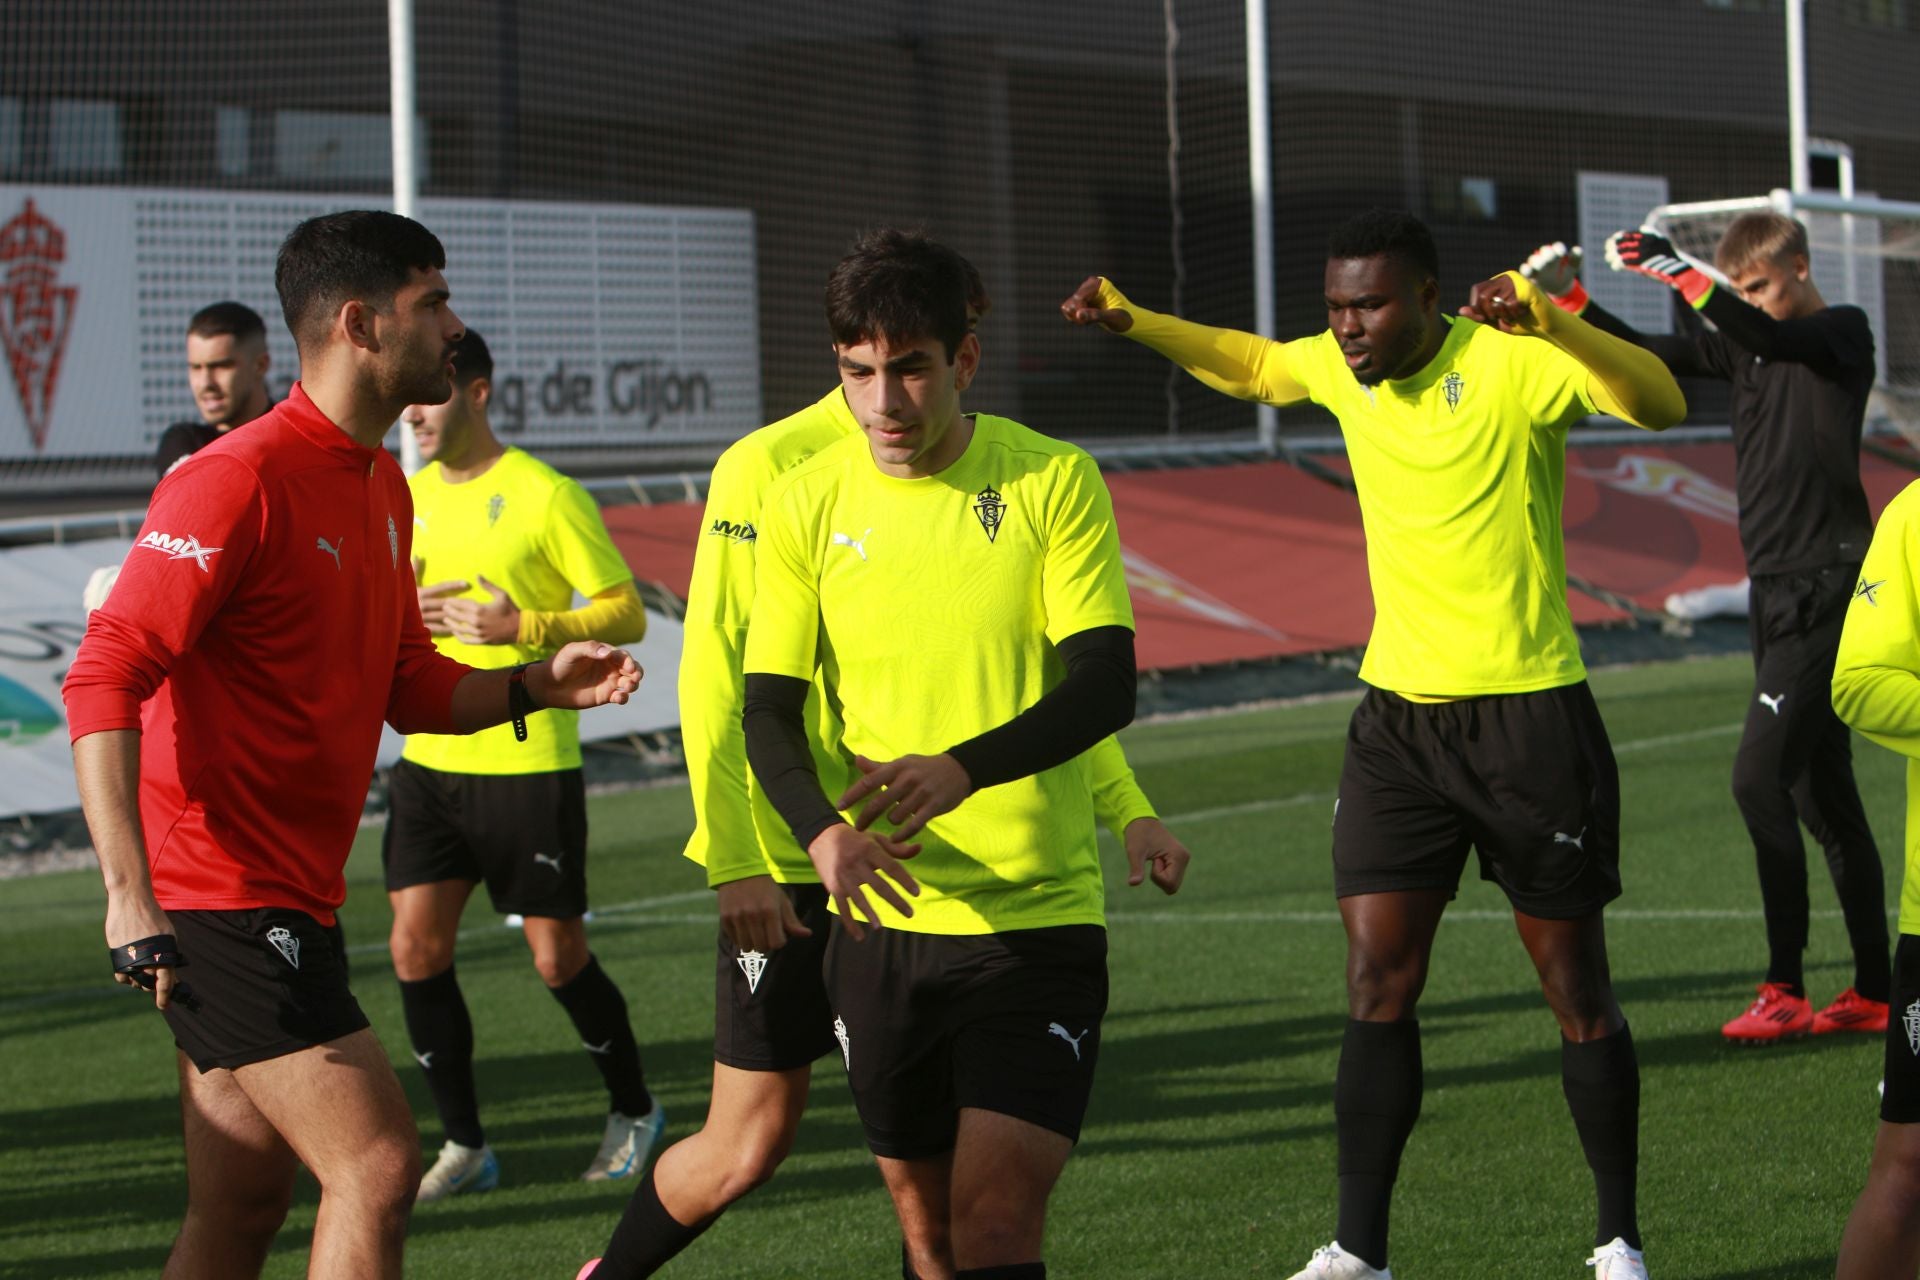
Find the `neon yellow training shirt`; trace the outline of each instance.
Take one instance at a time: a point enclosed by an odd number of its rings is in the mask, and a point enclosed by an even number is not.
[[[561,612],[572,608],[576,592],[589,598],[632,579],[631,571],[613,544],[594,500],[578,483],[518,448],[509,448],[485,473],[459,484],[448,483],[438,462],[428,464],[409,479],[415,511],[413,554],[423,564],[417,580],[424,586],[457,579],[470,584],[463,597],[486,602],[494,598],[481,584],[482,577],[506,591],[522,611]],[[411,735],[406,741],[403,758],[432,769],[469,774],[510,775],[578,768],[581,762],[576,711],[548,709],[527,716],[528,741],[517,743],[509,723],[468,735]],[[519,645],[471,645],[449,636],[435,638],[441,652],[481,669],[503,667],[547,657],[548,650]]]
[[[1843,628],[1831,688],[1833,706],[1842,720],[1871,740],[1906,757],[1906,854],[1898,924],[1901,934],[1920,935],[1920,573],[1920,481],[1904,489],[1880,516]]]
[[[1107,284],[1097,305],[1126,307],[1136,322],[1125,335],[1159,351],[1220,391],[1279,404],[1310,399],[1334,413],[1345,437],[1361,508],[1375,621],[1359,677],[1370,684],[1419,699],[1529,692],[1576,683],[1586,677],[1568,607],[1561,517],[1567,427],[1597,406],[1590,370],[1547,340],[1507,334],[1464,318],[1451,318],[1450,332],[1435,358],[1413,377],[1365,387],[1354,378],[1331,331],[1283,344],[1139,309]]]
[[[1109,495],[1093,461],[1083,451],[1003,419],[978,414],[964,455],[936,476],[902,480],[879,471],[863,436],[845,439],[783,475],[768,496],[759,533],[754,620],[748,636],[745,671],[821,680],[842,709],[844,748],[882,762],[910,753],[936,754],[1013,719],[1065,675],[1054,643],[1097,626],[1134,626]],[[1102,882],[1097,858],[1091,760],[1084,755],[1031,777],[981,790],[924,829],[912,870],[922,889],[909,919],[878,903],[884,925],[932,934],[976,934],[1059,925],[1104,923]]]
[[[838,386],[815,404],[741,439],[723,453],[713,472],[690,585],[679,678],[681,725],[697,824],[685,850],[686,856],[705,867],[710,887],[761,874],[783,883],[818,883],[817,873],[747,767],[741,719],[744,703],[743,665],[754,596],[754,556],[766,493],[780,476],[830,445],[861,433]],[[1157,816],[1134,778],[1116,739],[1108,737],[1088,753],[1094,779],[1096,813],[1119,838],[1134,819]],[[853,769],[841,746],[841,724],[815,678],[804,709],[808,735],[823,789],[834,800],[853,781]]]

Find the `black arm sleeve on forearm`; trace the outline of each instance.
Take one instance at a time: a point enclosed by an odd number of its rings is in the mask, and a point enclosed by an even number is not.
[[[975,790],[1024,778],[1070,761],[1131,722],[1135,712],[1136,673],[1133,632],[1123,626],[1093,628],[1065,638],[1056,647],[1068,670],[1061,682],[1009,722],[950,748],[949,752],[964,768]]]
[[[844,820],[822,790],[805,731],[804,706],[809,686],[803,679],[770,674],[746,675],[743,720],[748,761],[771,803],[784,819],[804,851],[825,828]]]
[[[1579,317],[1604,332],[1639,346],[1657,356],[1674,375],[1681,377],[1720,377],[1718,370],[1705,359],[1697,337],[1660,335],[1642,333],[1596,303],[1590,302]]]
[[[1870,363],[1873,357],[1871,334],[1862,323],[1857,333],[1830,310],[1779,321],[1721,287],[1716,287],[1699,310],[1727,337],[1752,354],[1770,361],[1804,364],[1826,377],[1837,377],[1849,366]]]

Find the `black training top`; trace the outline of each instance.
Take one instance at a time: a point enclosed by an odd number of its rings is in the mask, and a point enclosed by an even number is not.
[[[1779,574],[1863,560],[1872,532],[1872,518],[1859,475],[1859,450],[1867,399],[1875,379],[1874,339],[1865,313],[1855,306],[1838,306],[1779,322],[1717,286],[1701,311],[1719,330],[1672,337],[1640,334],[1598,306],[1590,305],[1581,317],[1656,353],[1677,376],[1713,376],[1731,383],[1730,417],[1735,449],[1740,535],[1750,575]]]
[[[181,422],[170,425],[161,435],[156,452],[156,464],[159,476],[163,479],[175,464],[218,439],[223,433],[216,428],[203,422]]]

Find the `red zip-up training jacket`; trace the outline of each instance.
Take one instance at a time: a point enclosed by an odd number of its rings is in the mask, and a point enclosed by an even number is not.
[[[472,669],[437,653],[421,620],[410,563],[412,508],[406,478],[385,449],[364,449],[319,411],[297,383],[282,404],[184,461],[162,481],[106,605],[95,612],[62,687],[72,739],[107,730],[141,729],[140,807],[156,899],[163,909],[297,908],[330,925],[345,892],[343,871],[373,770],[382,719],[401,732],[450,733],[453,687]]]

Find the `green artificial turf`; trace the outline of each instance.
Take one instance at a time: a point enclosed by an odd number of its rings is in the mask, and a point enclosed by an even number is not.
[[[1053,1199],[1047,1263],[1059,1277],[1287,1276],[1334,1233],[1331,1086],[1344,1017],[1342,936],[1331,898],[1328,825],[1349,699],[1140,725],[1124,737],[1142,783],[1196,858],[1178,898],[1124,886],[1124,859],[1103,835],[1110,887],[1112,1000],[1087,1132]],[[1876,1116],[1877,1037],[1738,1051],[1722,1044],[1717,1028],[1748,1001],[1766,958],[1750,851],[1727,785],[1751,681],[1744,660],[1720,659],[1599,673],[1593,680],[1620,758],[1626,895],[1608,911],[1613,972],[1643,1063],[1641,1221],[1657,1280],[1779,1280],[1830,1275],[1843,1220],[1863,1180]],[[73,872],[0,885],[0,1277],[156,1275],[185,1201],[170,1040],[145,999],[106,981],[98,876]],[[1443,924],[1421,1013],[1427,1093],[1395,1197],[1393,1271],[1402,1280],[1580,1277],[1591,1237],[1591,1185],[1560,1093],[1558,1041],[1502,897],[1471,878]],[[479,900],[470,911],[458,963],[476,1024],[483,1117],[504,1169],[499,1191],[422,1207],[413,1219],[408,1275],[569,1278],[605,1241],[631,1186],[575,1181],[597,1145],[605,1097],[561,1010],[543,990],[518,939]],[[629,998],[653,1086],[670,1110],[669,1140],[688,1134],[703,1116],[710,1069],[713,925],[700,875],[678,855],[692,818],[684,786],[593,800],[594,950]],[[663,1274],[686,1277],[897,1275],[897,1228],[863,1147],[838,1063],[825,1061],[796,1151],[776,1179],[737,1207]],[[355,952],[355,987],[408,1088],[429,1152],[440,1142],[426,1091],[409,1056],[382,944],[388,922],[373,831],[356,844],[343,923]],[[1823,866],[1813,854],[1809,993],[1821,1004],[1852,980],[1845,937]],[[1900,761],[1857,740],[1857,773],[1897,891],[1903,805]],[[305,1178],[266,1274],[301,1276],[318,1191]]]

